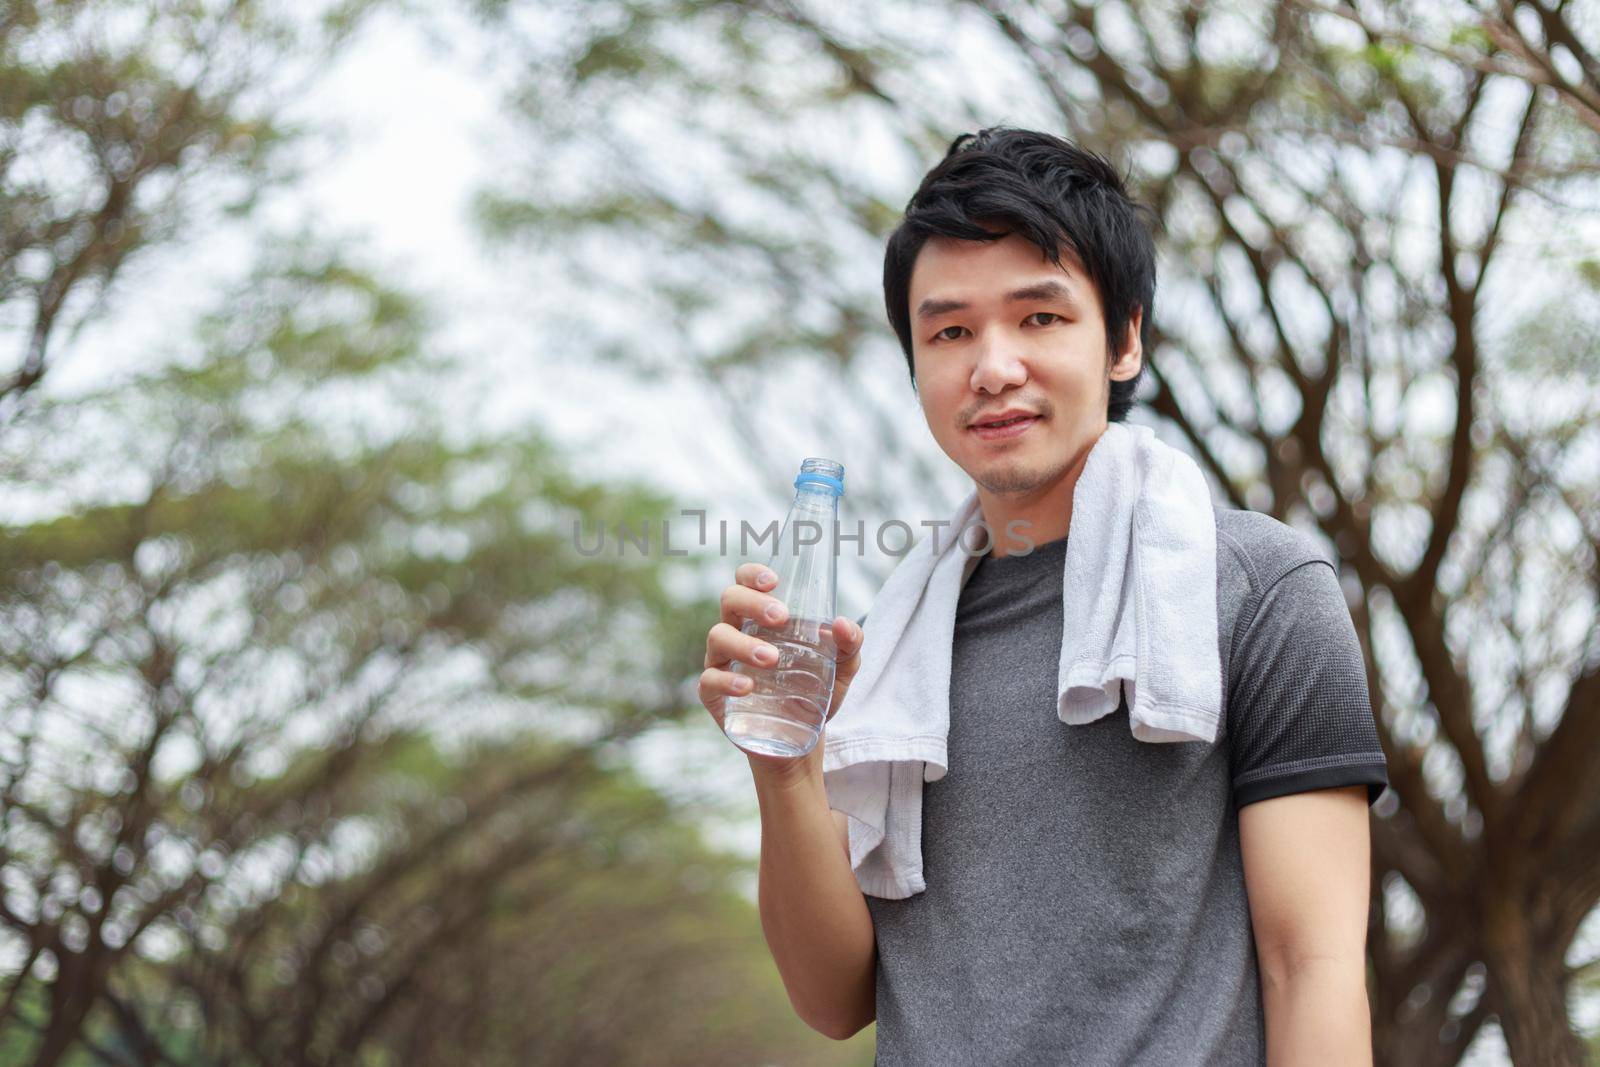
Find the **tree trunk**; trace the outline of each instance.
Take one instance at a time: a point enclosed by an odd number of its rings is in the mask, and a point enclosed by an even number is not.
[[[64,966],[52,989],[52,1008],[50,1020],[34,1058],[34,1067],[55,1067],[78,1042],[84,1021],[92,1002],[83,989],[76,987]]]
[[[1378,990],[1373,997],[1374,1016],[1373,1025],[1374,1054],[1376,1067],[1455,1067],[1476,1031],[1479,1018],[1471,1016],[1464,1020],[1452,1020],[1448,1012],[1449,1003],[1470,963],[1470,955],[1449,951],[1418,983],[1402,995]],[[1426,987],[1426,997],[1419,1002],[1410,1000],[1409,994],[1419,987]]]
[[[1585,1067],[1590,1062],[1579,1038],[1570,1027],[1567,1009],[1567,983],[1562,946],[1539,936],[1524,917],[1506,916],[1504,920],[1492,923],[1485,931],[1487,962],[1494,979],[1497,1013],[1513,1062],[1518,1067]]]

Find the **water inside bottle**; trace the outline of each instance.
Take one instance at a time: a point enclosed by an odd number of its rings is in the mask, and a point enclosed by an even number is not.
[[[731,667],[734,673],[750,676],[754,683],[750,694],[728,697],[724,706],[723,731],[732,741],[749,752],[784,757],[798,757],[810,752],[820,737],[833,688],[837,652],[830,621],[794,617],[778,628],[768,627],[746,619],[741,629],[773,645],[779,652],[778,662],[770,668],[737,661]]]

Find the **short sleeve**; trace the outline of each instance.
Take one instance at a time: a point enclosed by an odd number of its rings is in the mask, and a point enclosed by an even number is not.
[[[1360,784],[1367,785],[1370,805],[1388,784],[1386,764],[1368,694],[1365,665],[1360,644],[1334,568],[1324,559],[1313,559],[1291,568],[1270,585],[1235,640],[1229,668],[1228,745],[1235,807],[1293,793]]]

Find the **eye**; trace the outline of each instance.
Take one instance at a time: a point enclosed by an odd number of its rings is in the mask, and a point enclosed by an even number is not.
[[[957,326],[951,326],[943,329],[934,335],[933,340],[954,340],[958,338],[950,337],[945,335],[952,330],[961,330],[965,327]]]
[[[1061,318],[1059,314],[1048,312],[1035,312],[1027,318],[1031,319],[1043,316],[1053,321]],[[1051,324],[1051,322],[1042,322],[1038,325],[1046,326]]]

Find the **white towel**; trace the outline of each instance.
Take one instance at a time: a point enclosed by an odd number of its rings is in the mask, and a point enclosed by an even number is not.
[[[1149,427],[1111,423],[1092,448],[1074,491],[1063,578],[1064,626],[1058,673],[1057,717],[1065,724],[1090,723],[1116,710],[1125,684],[1133,737],[1145,742],[1216,741],[1222,716],[1216,606],[1216,536],[1209,486],[1192,458],[1158,440]],[[829,804],[848,815],[850,861],[863,893],[897,900],[924,891],[921,845],[922,782],[941,779],[948,770],[949,687],[955,614],[961,588],[979,560],[964,547],[984,547],[980,533],[959,534],[981,518],[975,489],[935,537],[918,543],[901,559],[871,606],[857,676],[824,733],[824,775]]]

